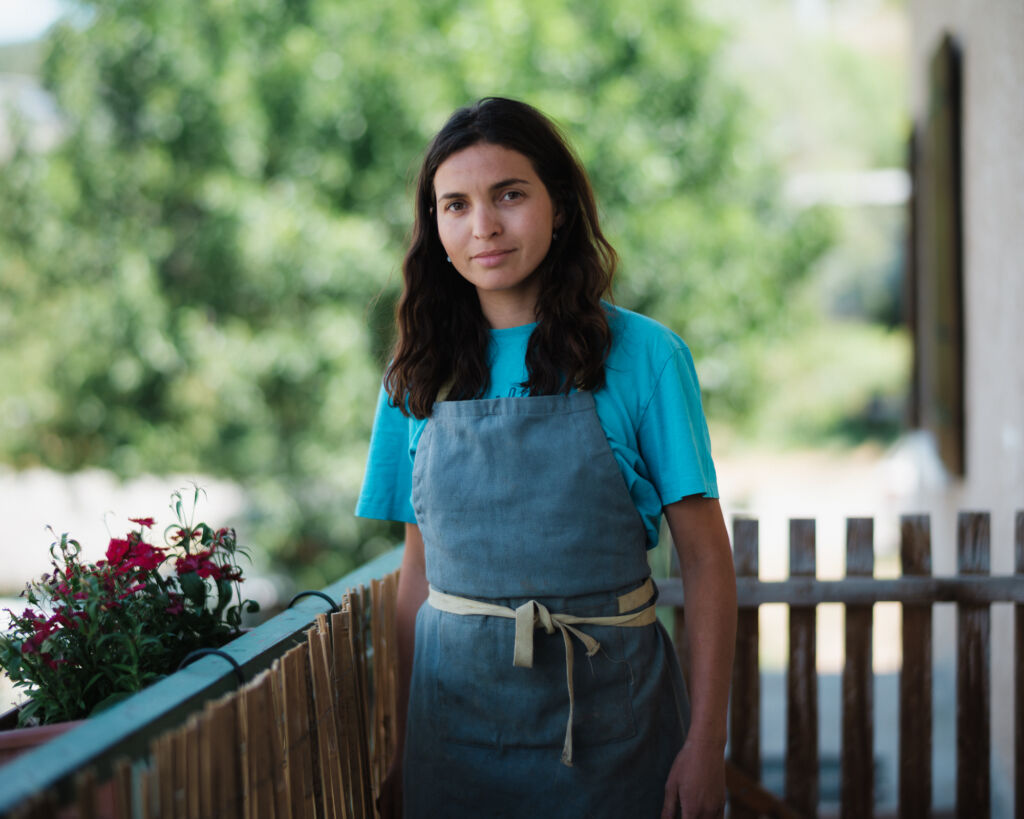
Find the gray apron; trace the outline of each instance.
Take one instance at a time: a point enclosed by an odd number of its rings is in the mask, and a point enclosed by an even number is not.
[[[568,670],[574,687],[571,765],[561,764],[569,706],[565,636],[540,629],[534,634],[532,668],[513,666],[516,621],[495,616],[452,613],[425,603],[418,613],[404,765],[405,817],[658,817],[668,771],[683,742],[689,714],[685,691],[670,639],[659,623],[634,628],[583,624],[576,627],[601,644],[591,657],[581,650]],[[413,505],[424,542],[427,580],[437,592],[516,610],[533,600],[547,611],[586,618],[621,615],[620,600],[632,600],[649,577],[645,530],[599,421],[591,393],[437,403],[419,441],[413,472]]]

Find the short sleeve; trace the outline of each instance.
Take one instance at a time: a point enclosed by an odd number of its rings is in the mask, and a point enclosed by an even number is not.
[[[364,479],[355,514],[360,517],[416,523],[411,501],[411,492],[413,457],[410,447],[412,427],[410,418],[404,415],[399,408],[390,404],[388,395],[382,386],[378,400]]]
[[[649,401],[643,412],[638,429],[638,442],[640,454],[648,468],[650,477],[660,496],[663,506],[695,494],[718,498],[717,478],[711,455],[709,434],[702,406],[699,383],[690,351],[678,337],[675,348],[658,375]]]

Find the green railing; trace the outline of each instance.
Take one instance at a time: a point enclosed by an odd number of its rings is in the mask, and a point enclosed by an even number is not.
[[[62,735],[0,767],[0,815],[6,815],[37,793],[54,789],[62,800],[70,800],[78,772],[93,767],[101,781],[110,774],[117,760],[141,761],[148,757],[152,740],[186,721],[188,717],[202,709],[205,703],[239,687],[236,670],[222,657],[208,655]],[[223,650],[239,665],[246,682],[265,669],[292,647],[304,641],[317,615],[331,608],[321,597],[309,596],[226,646]],[[321,591],[338,603],[348,590],[382,577],[398,568],[403,550],[399,547],[371,561]]]

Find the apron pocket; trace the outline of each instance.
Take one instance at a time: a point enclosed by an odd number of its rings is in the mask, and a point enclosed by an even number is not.
[[[443,740],[492,747],[562,747],[569,713],[565,650],[560,631],[549,635],[541,629],[534,631],[534,668],[513,667],[514,622],[500,618],[439,612],[439,635],[436,686],[437,724]],[[579,627],[599,641],[603,650],[588,658],[584,646],[573,636],[575,658],[573,672],[575,700],[573,739],[575,747],[598,745],[631,737],[637,734],[632,702],[631,667],[620,659],[624,656],[622,628],[584,625]]]

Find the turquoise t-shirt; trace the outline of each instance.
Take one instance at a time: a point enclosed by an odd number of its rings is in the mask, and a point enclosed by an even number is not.
[[[699,384],[689,350],[680,337],[656,321],[624,309],[608,305],[612,344],[605,368],[606,384],[594,393],[597,414],[628,489],[646,526],[649,548],[657,544],[662,507],[692,494],[718,498],[716,475],[710,452],[709,435],[701,403]],[[361,517],[417,523],[411,501],[412,468],[419,439],[429,419],[408,418],[389,402],[387,393],[381,388],[364,481],[355,512]],[[519,327],[491,330],[491,383],[484,398],[513,397],[528,394],[521,385],[528,377],[525,359],[527,344],[535,323]]]

